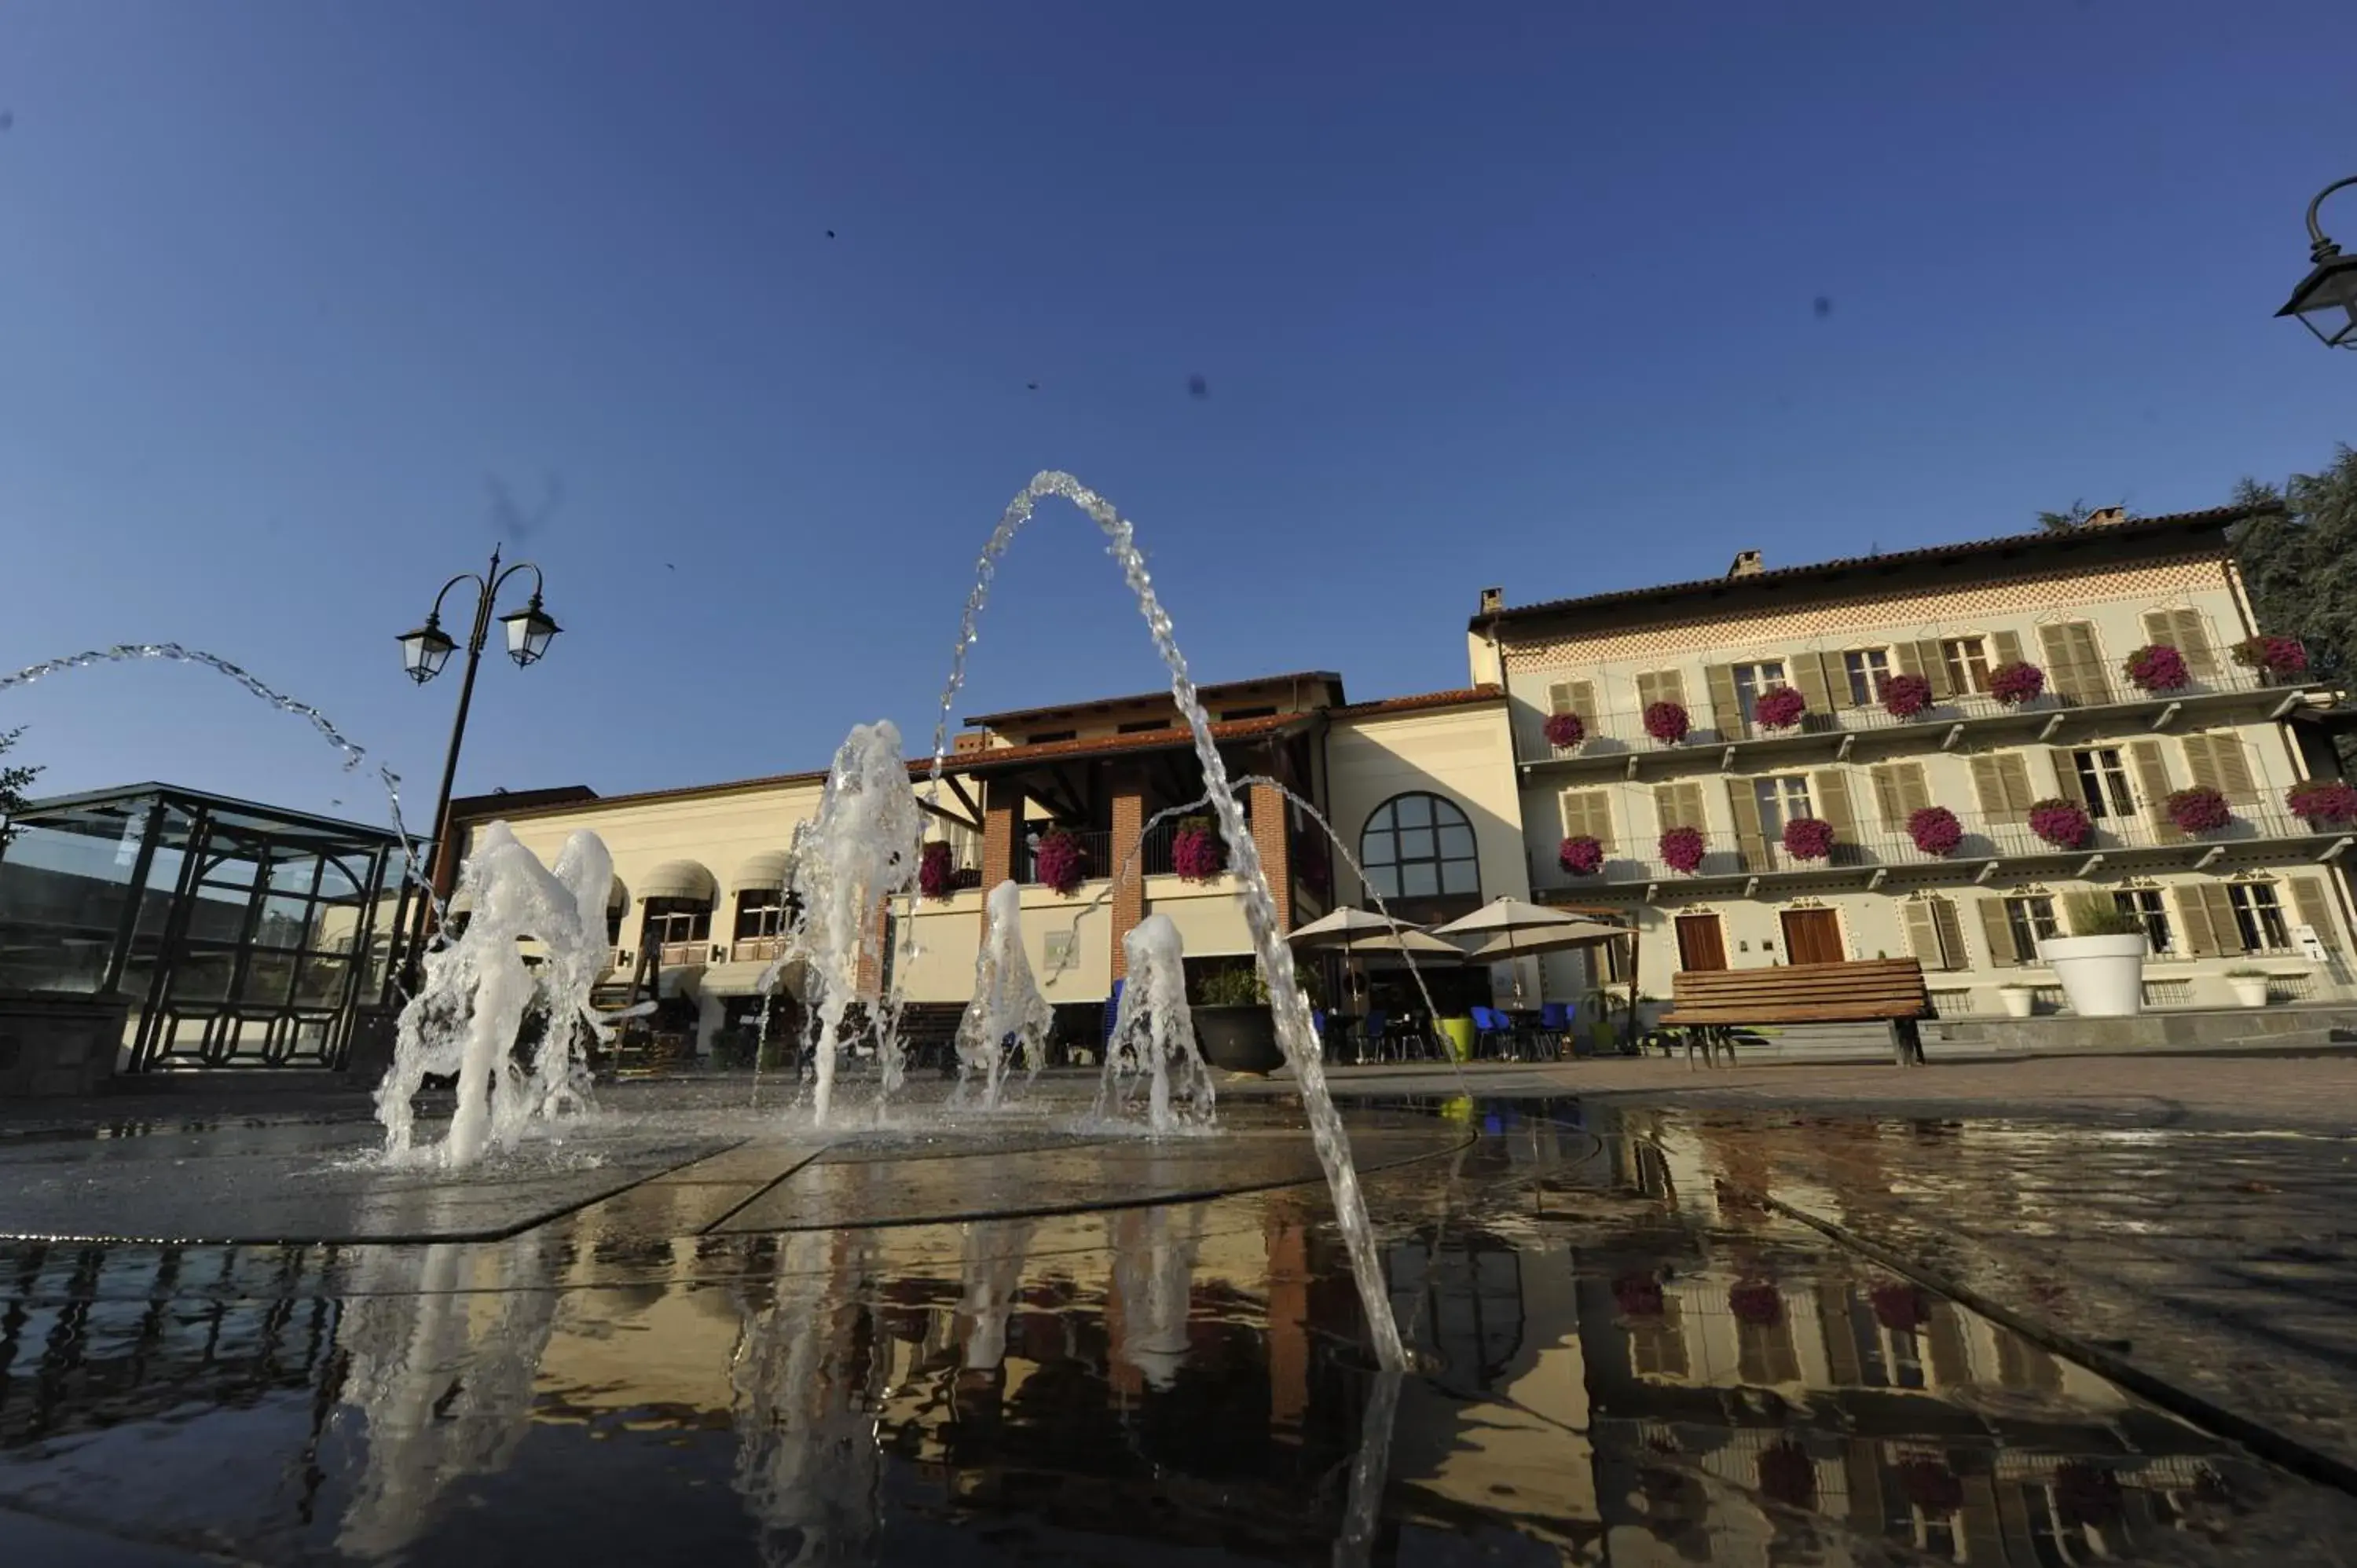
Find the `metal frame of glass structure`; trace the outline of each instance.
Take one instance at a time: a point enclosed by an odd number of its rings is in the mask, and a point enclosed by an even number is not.
[[[360,1007],[383,998],[407,895],[398,879],[398,838],[393,832],[152,782],[37,801],[8,822],[12,842],[0,846],[0,989],[128,996],[132,1007],[121,1071],[197,1069],[341,1068]]]

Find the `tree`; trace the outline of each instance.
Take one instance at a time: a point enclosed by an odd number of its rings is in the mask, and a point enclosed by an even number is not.
[[[9,819],[23,810],[27,802],[21,791],[34,781],[40,770],[38,767],[0,765],[0,847],[4,847],[12,835],[6,824]],[[0,756],[5,756],[22,734],[21,730],[0,732]]]
[[[2082,526],[2093,515],[2093,510],[2082,499],[2074,499],[2066,510],[2060,511],[2040,510],[2037,515],[2040,527],[2047,532],[2066,532]]]
[[[2235,505],[2269,509],[2236,526],[2236,557],[2260,627],[2268,632],[2298,637],[2306,646],[2312,669],[2321,680],[2346,684],[2357,656],[2357,450],[2341,444],[2330,466],[2319,473],[2293,475],[2282,489],[2246,478],[2236,489]]]

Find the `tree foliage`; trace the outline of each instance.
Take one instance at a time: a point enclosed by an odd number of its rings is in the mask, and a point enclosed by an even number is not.
[[[5,845],[10,835],[5,825],[8,819],[23,810],[27,802],[23,791],[38,777],[40,768],[29,766],[9,766],[0,762],[0,845]],[[21,730],[0,732],[0,757],[8,752],[22,734]]]
[[[2075,499],[2062,511],[2040,510],[2037,516],[2040,529],[2049,532],[2066,532],[2083,525],[2095,510],[2083,499]]]
[[[2357,659],[2357,450],[2342,444],[2329,467],[2317,473],[2293,475],[2282,488],[2245,478],[2233,496],[2236,505],[2281,508],[2237,525],[2237,559],[2261,629],[2298,638],[2306,646],[2313,671],[2324,681],[2344,685],[2352,678],[2352,659]]]

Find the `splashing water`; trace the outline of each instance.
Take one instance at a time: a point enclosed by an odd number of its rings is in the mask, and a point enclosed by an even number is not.
[[[976,960],[974,990],[956,1029],[955,1047],[960,1065],[960,1097],[965,1097],[974,1081],[980,1082],[979,1103],[985,1112],[997,1110],[1014,1059],[1019,1053],[1030,1076],[1036,1077],[1043,1060],[1045,1042],[1053,1026],[1053,1013],[1036,983],[1023,946],[1019,885],[1010,879],[993,889],[986,901],[985,936]]]
[[[915,882],[925,821],[909,781],[898,730],[888,720],[854,727],[835,756],[815,820],[801,839],[791,881],[805,911],[790,948],[806,961],[809,983],[815,987],[813,1118],[823,1127],[832,1113],[836,1065],[847,1009],[856,999],[880,1004],[880,984],[863,976],[863,959],[880,970],[883,949],[877,928],[892,897],[909,893]],[[903,1069],[895,1031],[880,1019],[877,1034],[886,1099],[898,1088]]]
[[[1270,993],[1278,1037],[1296,1075],[1315,1146],[1332,1194],[1337,1221],[1346,1241],[1377,1359],[1384,1368],[1403,1369],[1406,1360],[1345,1133],[1331,1101],[1307,1000],[1301,993],[1278,914],[1245,813],[1238,801],[1167,612],[1159,603],[1132,525],[1109,501],[1068,473],[1042,470],[1010,501],[978,559],[976,581],[967,598],[936,719],[930,790],[936,799],[948,755],[952,712],[998,564],[1042,498],[1061,497],[1078,507],[1100,528],[1135,596],[1157,651],[1170,672],[1174,701],[1188,721],[1222,836],[1228,843],[1255,953]]]
[[[1114,1256],[1113,1282],[1121,1297],[1121,1329],[1116,1352],[1157,1391],[1172,1389],[1189,1352],[1192,1276],[1201,1247],[1205,1215],[1200,1204],[1181,1208],[1164,1206],[1119,1211],[1108,1219],[1109,1239]]]
[[[1215,1090],[1208,1068],[1199,1054],[1190,1010],[1186,1000],[1181,936],[1168,917],[1157,914],[1142,920],[1124,940],[1126,976],[1110,1037],[1093,1113],[1101,1118],[1124,1114],[1141,1078],[1147,1083],[1147,1129],[1157,1136],[1168,1135],[1190,1127],[1209,1127],[1215,1122]],[[1184,1104],[1173,1105],[1173,1078]]]
[[[425,957],[422,987],[399,1015],[394,1060],[376,1092],[377,1117],[386,1129],[386,1152],[396,1162],[413,1158],[414,1099],[426,1076],[458,1075],[457,1102],[448,1133],[429,1157],[446,1169],[473,1165],[488,1152],[513,1147],[529,1123],[587,1102],[589,1074],[580,1047],[583,1026],[602,1039],[609,1026],[589,1004],[590,992],[608,961],[604,912],[612,878],[610,855],[597,835],[583,830],[569,836],[552,872],[517,841],[505,821],[487,826],[462,872],[460,885],[474,905],[463,936]],[[549,1020],[528,1077],[515,1065],[513,1046],[535,992],[543,996]],[[537,977],[519,951],[519,940],[536,940],[547,950],[548,961]]]

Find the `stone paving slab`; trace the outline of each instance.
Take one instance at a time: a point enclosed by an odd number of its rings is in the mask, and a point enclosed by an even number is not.
[[[371,1126],[284,1123],[78,1140],[29,1139],[0,1148],[0,1237],[38,1240],[128,1240],[221,1242],[441,1241],[505,1237],[726,1147],[734,1140],[617,1133],[584,1144],[538,1144],[457,1177],[431,1168],[393,1169],[367,1162],[381,1134]]]

